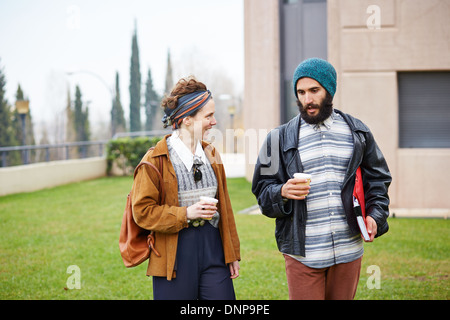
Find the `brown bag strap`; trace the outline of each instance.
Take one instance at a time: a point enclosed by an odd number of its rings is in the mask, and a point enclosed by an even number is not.
[[[164,181],[162,177],[161,173],[156,166],[151,163],[146,161],[141,161],[135,169],[134,174],[134,179],[139,169],[142,165],[147,165],[153,168],[156,172],[158,176],[159,180],[159,203],[160,205],[164,203],[165,201],[165,196]],[[162,158],[163,157],[159,156],[160,168],[162,170],[163,163]]]
[[[152,163],[145,161],[140,162],[136,167],[134,171],[134,177],[132,178],[135,178],[137,173],[139,169],[142,165],[147,165],[154,169],[158,176],[159,180],[159,203],[160,205],[164,204],[165,200],[165,194],[164,183],[161,172],[162,172],[163,166],[163,161],[161,156],[159,156],[159,162],[160,170],[154,165]],[[147,243],[151,251],[152,251],[159,257],[161,256],[159,252],[156,250],[155,245],[155,241],[154,232],[152,231],[151,230],[147,237]],[[153,147],[149,149],[149,151],[155,148]]]

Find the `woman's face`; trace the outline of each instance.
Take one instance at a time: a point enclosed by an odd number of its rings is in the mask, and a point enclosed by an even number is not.
[[[200,140],[200,139],[205,140],[208,132],[213,126],[217,124],[216,120],[214,116],[215,110],[215,103],[213,99],[210,99],[205,106],[200,109],[193,117],[189,116],[183,119],[183,124],[184,128],[188,130],[193,137]]]

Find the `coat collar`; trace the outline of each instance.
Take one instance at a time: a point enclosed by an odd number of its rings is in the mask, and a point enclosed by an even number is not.
[[[166,156],[169,160],[169,153],[167,144],[167,140],[171,135],[172,134],[167,134],[169,135],[164,136],[156,145],[153,151],[150,155],[150,157],[154,158],[160,156]],[[217,158],[216,149],[209,143],[205,141],[202,141],[202,146],[204,150],[206,156],[213,167],[218,164],[221,160]],[[171,170],[168,171],[170,171],[175,175],[174,169],[171,165]]]
[[[301,120],[300,113],[295,118],[291,119],[286,125],[284,133],[284,142],[283,151],[285,152],[291,149],[297,149],[298,147],[299,132]],[[334,109],[333,113],[335,112],[341,115],[347,123],[352,131],[357,132],[355,131],[367,132],[369,131],[368,127],[364,123],[357,119],[337,109]]]
[[[300,114],[298,114],[298,115],[287,123],[284,132],[284,142],[283,151],[285,152],[291,149],[297,149],[298,147],[299,130],[300,122]]]
[[[179,157],[185,166],[189,173],[193,167],[194,161],[194,157],[198,157],[203,163],[207,162],[206,156],[200,141],[198,141],[196,146],[195,155],[192,152],[183,142],[180,138],[178,132],[175,130],[170,138],[170,142],[172,147]],[[169,138],[165,140],[169,141]]]
[[[169,155],[169,153],[167,145],[167,137],[168,139],[171,135],[172,134],[167,134],[169,135],[164,136],[156,145],[151,155],[152,158],[164,155],[168,157]]]
[[[156,144],[155,148],[151,156],[155,157],[163,155],[169,155],[167,144],[167,139],[173,134],[169,134],[165,136]],[[215,157],[216,155],[215,148],[208,142],[202,140],[201,142],[204,150],[207,154],[208,156],[207,150],[210,154],[210,156]]]

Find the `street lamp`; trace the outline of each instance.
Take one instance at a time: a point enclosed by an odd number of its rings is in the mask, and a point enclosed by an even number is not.
[[[15,105],[16,109],[19,114],[21,119],[22,131],[22,145],[25,146],[26,144],[26,116],[29,111],[29,101],[27,100],[18,100]],[[23,149],[22,159],[23,157],[23,163],[26,164],[28,163],[27,155],[27,151]]]
[[[234,118],[236,111],[236,109],[234,105],[230,105],[229,107],[228,105],[228,112],[230,116],[231,128],[234,131]],[[237,153],[237,138],[235,134],[234,134],[235,132],[233,132],[233,152],[236,153]]]
[[[26,115],[29,111],[29,101],[27,100],[19,100],[18,102],[17,100],[15,105],[18,112],[20,114],[22,126],[22,145],[25,145],[26,143],[26,128],[25,123]]]
[[[230,123],[231,129],[234,129],[234,118],[236,110],[235,106],[233,105],[231,105],[227,107],[228,111],[228,112],[230,116]]]

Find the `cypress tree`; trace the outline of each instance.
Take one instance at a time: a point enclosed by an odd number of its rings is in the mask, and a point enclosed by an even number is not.
[[[73,115],[75,132],[76,140],[79,141],[89,141],[90,139],[89,111],[87,105],[83,111],[82,93],[79,87],[77,84],[75,92],[75,99]],[[87,154],[87,147],[80,146],[78,149],[79,154],[84,158]]]
[[[169,95],[174,85],[173,80],[173,74],[172,67],[171,63],[170,50],[168,50],[167,61],[166,77],[165,84],[165,94],[168,95]]]
[[[11,108],[5,96],[6,79],[3,72],[3,68],[0,68],[0,146],[2,147],[19,145],[19,144],[15,136],[15,132],[12,121],[12,113]],[[9,152],[7,155],[7,165],[13,165],[21,163],[20,156],[20,152]],[[0,160],[0,166],[3,164]]]
[[[89,141],[90,137],[90,128],[88,116],[90,114],[87,106],[84,111],[83,108],[82,97],[81,90],[77,84],[75,93],[74,116],[74,126],[76,134],[76,141]]]
[[[66,110],[66,124],[65,137],[65,141],[69,142],[73,142],[76,141],[76,133],[75,126],[74,111],[72,108],[72,103],[70,95],[70,90],[68,87],[67,91]]]
[[[137,40],[137,31],[135,26],[134,34],[132,40],[132,50],[130,70],[130,83],[129,87],[130,97],[130,132],[141,131],[140,107],[141,89],[141,79],[139,59],[139,52]]]
[[[83,126],[84,128],[83,121],[82,100],[81,101],[82,95],[80,89],[78,85],[76,85],[75,93],[74,114],[74,125],[75,131],[76,141],[83,141]]]
[[[87,105],[86,107],[82,114],[83,118],[83,129],[82,134],[83,140],[81,141],[90,141],[90,137],[91,133],[90,131],[89,114],[89,108]]]
[[[19,143],[19,144],[23,144],[24,140],[22,128],[22,121],[21,117],[16,108],[12,113],[12,122],[14,133],[14,135]],[[20,85],[19,83],[16,93],[16,101],[19,101],[24,100],[24,95]],[[26,133],[28,130],[26,123],[27,121],[25,120],[25,127]],[[27,145],[26,140],[25,138],[25,142],[24,145]],[[26,119],[28,115],[25,115],[25,119]]]
[[[12,134],[12,124],[11,119],[12,117],[10,107],[6,99],[5,94],[6,79],[3,73],[3,69],[0,69],[0,146],[13,146],[17,144]]]
[[[112,135],[113,137],[115,133],[122,132],[126,132],[126,123],[124,115],[124,111],[121,102],[120,93],[119,78],[119,74],[120,73],[116,72],[115,91],[115,97],[113,101],[113,106],[111,112],[111,121],[112,131]]]
[[[159,107],[159,97],[153,88],[153,84],[150,67],[148,70],[146,86],[145,97],[145,103],[146,117],[145,130],[150,131],[150,130],[161,129],[162,125],[158,126],[158,123],[161,123],[162,113]]]
[[[77,139],[76,131],[75,126],[75,113],[72,107],[72,102],[70,94],[70,90],[68,87],[67,91],[66,112],[66,124],[65,137],[65,141],[70,142],[75,142]],[[73,148],[69,148],[69,154],[67,155],[69,159],[73,159],[77,157],[77,149]],[[45,141],[44,136],[43,139]],[[47,135],[46,131],[45,132]],[[41,143],[42,145],[42,140]]]

